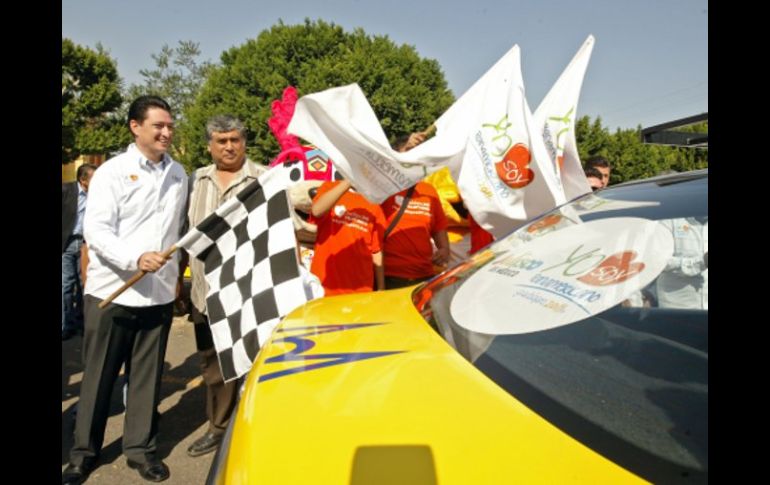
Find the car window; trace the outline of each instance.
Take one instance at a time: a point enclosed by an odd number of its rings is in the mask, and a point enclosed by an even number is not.
[[[503,389],[570,435],[620,465],[652,482],[686,479],[697,481],[707,480],[708,348],[708,243],[707,176],[613,187],[578,199],[530,223],[419,288],[413,295],[414,304],[452,346]]]

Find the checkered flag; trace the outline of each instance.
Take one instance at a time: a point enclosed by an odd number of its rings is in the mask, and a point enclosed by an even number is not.
[[[224,380],[229,381],[243,375],[249,371],[261,345],[265,343],[283,316],[308,300],[304,290],[298,266],[295,236],[285,184],[272,170],[265,173],[188,232],[175,246],[185,249],[204,263],[205,277],[209,287],[206,301],[208,317]]]

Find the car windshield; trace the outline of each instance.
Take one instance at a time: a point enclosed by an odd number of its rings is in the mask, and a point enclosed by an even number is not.
[[[424,316],[458,352],[518,400],[585,445],[645,479],[655,482],[707,481],[708,347],[708,175],[704,171],[613,187],[580,197],[524,226],[419,288],[413,295],[414,303]]]

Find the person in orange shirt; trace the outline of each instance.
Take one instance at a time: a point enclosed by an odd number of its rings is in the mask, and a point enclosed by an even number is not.
[[[389,197],[380,205],[388,223],[384,246],[385,284],[388,289],[409,286],[426,280],[437,274],[434,266],[443,267],[449,262],[449,241],[447,231],[447,220],[438,194],[433,186],[425,182],[419,182],[413,186]],[[407,140],[395,143],[394,149],[401,152],[410,149],[425,141],[426,133],[418,132],[410,135]],[[437,248],[434,254],[433,242]]]
[[[413,186],[411,197],[406,201],[408,189],[391,196],[381,205],[389,226],[398,214],[403,204],[407,204],[401,216],[385,239],[384,248],[385,284],[388,289],[409,286],[428,279],[435,275],[434,265],[442,267],[448,263],[449,255],[449,242],[447,232],[447,221],[436,190],[429,183],[419,182]],[[431,240],[435,242],[436,248],[435,254]]]
[[[382,243],[385,221],[381,208],[353,190],[349,181],[323,182],[314,198],[311,210],[311,221],[317,225],[315,252],[311,266],[311,272],[319,278],[327,296],[340,294],[372,291],[375,284],[378,290],[385,289],[383,265]]]

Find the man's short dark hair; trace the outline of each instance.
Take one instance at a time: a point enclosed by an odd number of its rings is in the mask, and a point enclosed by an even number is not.
[[[610,164],[606,158],[602,156],[595,156],[588,158],[585,162],[585,168],[603,167],[610,168]]]
[[[76,180],[81,181],[89,171],[96,170],[96,165],[89,163],[82,163],[78,168],[76,174]]]
[[[134,120],[141,124],[147,118],[147,111],[151,108],[159,108],[164,110],[171,114],[172,112],[168,103],[163,99],[158,96],[152,95],[144,95],[135,99],[131,104],[128,111],[128,117],[127,121],[130,129],[130,120]]]
[[[594,167],[589,167],[585,169],[585,175],[587,178],[590,177],[595,177],[599,179],[600,181],[602,178],[602,173]]]

